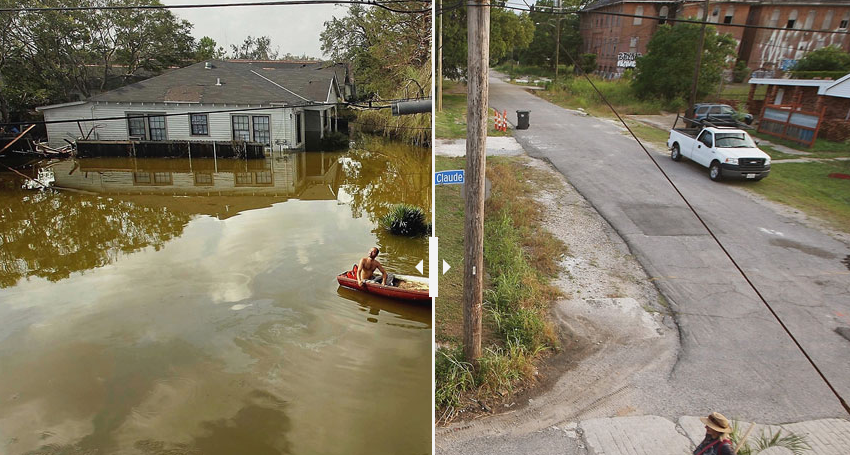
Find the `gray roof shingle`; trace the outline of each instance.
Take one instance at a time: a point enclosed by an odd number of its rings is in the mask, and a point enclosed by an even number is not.
[[[213,60],[209,69],[205,67],[206,61],[170,71],[158,76],[114,90],[93,96],[90,101],[121,102],[177,102],[214,104],[249,104],[268,105],[274,103],[284,103],[292,105],[326,102],[334,80],[337,65],[322,63],[302,63],[267,61],[258,62]]]

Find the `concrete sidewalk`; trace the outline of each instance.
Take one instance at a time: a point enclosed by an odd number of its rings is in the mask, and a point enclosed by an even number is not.
[[[568,437],[581,439],[578,446],[585,448],[588,454],[601,455],[650,455],[665,454],[676,455],[691,454],[696,445],[706,436],[704,426],[698,417],[688,416],[682,417],[676,422],[657,416],[632,416],[630,417],[604,418],[588,420],[563,428],[553,427],[549,430],[564,431]],[[784,435],[792,433],[806,437],[811,449],[808,453],[815,455],[847,455],[850,451],[850,421],[842,419],[822,419],[796,423],[770,426],[757,424],[748,437],[751,447],[763,433],[766,437],[779,431]],[[761,453],[774,455],[791,454],[788,450],[773,449]],[[750,422],[738,422],[738,431],[743,434],[750,426]]]
[[[488,137],[486,142],[487,150],[486,152],[487,156],[512,156],[525,154],[523,149],[514,137]],[[439,156],[464,157],[466,153],[466,139],[436,139],[434,146],[434,153]]]

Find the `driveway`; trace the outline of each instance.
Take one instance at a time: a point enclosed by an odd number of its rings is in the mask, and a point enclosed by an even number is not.
[[[549,160],[619,233],[672,306],[678,326],[681,346],[676,363],[665,373],[666,381],[644,385],[644,413],[664,416],[703,415],[711,410],[721,410],[726,416],[775,423],[830,417],[847,417],[847,413],[795,344],[637,143],[612,122],[563,109],[496,78],[498,73],[490,72],[490,106],[511,113],[508,118],[515,121],[515,110],[530,110],[531,129],[516,131],[516,138],[530,155]],[[729,185],[710,181],[704,169],[690,162],[672,162],[663,150],[651,153],[683,193],[841,395],[850,400],[850,342],[834,331],[841,326],[850,326],[850,271],[842,261],[850,255],[850,246],[777,211]]]

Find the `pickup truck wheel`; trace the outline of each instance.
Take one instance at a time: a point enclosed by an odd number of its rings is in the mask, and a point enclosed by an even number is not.
[[[710,179],[714,181],[718,181],[722,180],[722,171],[720,163],[717,160],[711,163],[709,170],[709,175]]]
[[[682,156],[681,157],[680,148],[678,144],[679,143],[674,143],[671,149],[671,159],[674,161],[680,161]]]

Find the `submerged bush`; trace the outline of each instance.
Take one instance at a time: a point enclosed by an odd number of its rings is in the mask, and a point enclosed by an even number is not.
[[[412,237],[431,234],[431,224],[427,222],[425,212],[420,208],[406,204],[396,204],[388,214],[381,218],[380,223],[382,227],[393,234]]]

